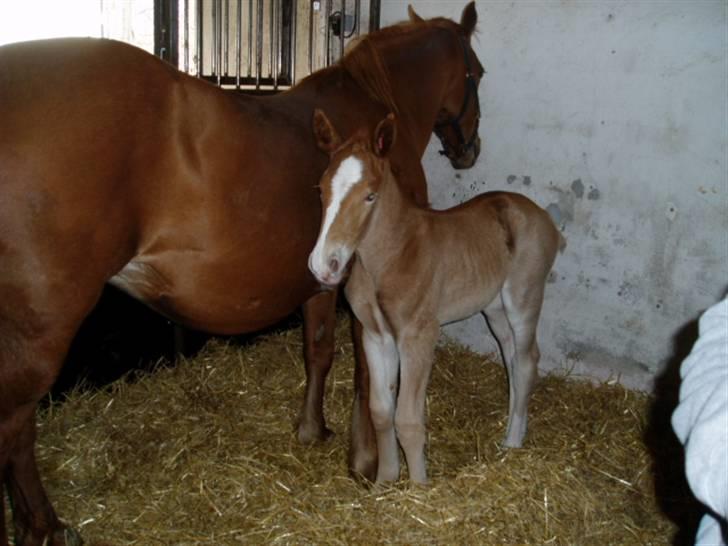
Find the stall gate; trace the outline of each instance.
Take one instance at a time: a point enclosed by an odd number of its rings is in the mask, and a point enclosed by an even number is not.
[[[155,0],[155,52],[181,70],[226,88],[258,93],[275,92],[288,88],[307,75],[334,62],[343,54],[349,41],[362,33],[377,29],[379,25],[380,0]]]

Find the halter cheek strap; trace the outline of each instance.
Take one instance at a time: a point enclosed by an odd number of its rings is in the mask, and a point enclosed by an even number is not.
[[[479,101],[477,84],[473,76],[471,68],[470,58],[465,40],[461,36],[461,42],[463,47],[464,61],[466,72],[465,76],[466,80],[465,94],[459,114],[454,118],[440,122],[435,125],[435,133],[441,141],[443,148],[440,152],[441,155],[445,155],[450,158],[459,157],[467,153],[470,149],[474,147],[478,134],[479,120],[481,115]],[[475,127],[472,134],[469,139],[465,139],[460,122],[464,116],[472,97],[475,99],[476,117]],[[451,127],[456,135],[458,140],[458,150],[448,149],[448,144],[442,131],[446,127]]]

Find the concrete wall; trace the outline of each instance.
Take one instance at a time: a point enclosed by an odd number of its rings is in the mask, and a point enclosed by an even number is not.
[[[485,190],[505,189],[524,193],[553,213],[569,242],[565,253],[557,259],[553,281],[548,287],[539,333],[543,370],[565,367],[594,378],[617,378],[630,387],[647,388],[673,355],[676,334],[725,293],[728,283],[728,4],[724,1],[540,1],[478,1],[479,25],[472,44],[488,73],[480,88],[484,150],[473,170],[456,172],[437,153],[437,142],[433,138],[424,160],[434,207],[445,208]],[[458,20],[465,1],[385,0],[382,4],[382,25],[405,19],[408,2],[424,17],[443,15]],[[481,316],[446,328],[446,333],[483,352],[495,349]]]

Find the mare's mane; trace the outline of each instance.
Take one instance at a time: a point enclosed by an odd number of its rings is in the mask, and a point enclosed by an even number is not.
[[[344,56],[328,70],[342,69],[353,78],[359,87],[365,91],[370,98],[381,103],[391,112],[398,113],[398,108],[392,90],[390,76],[382,57],[383,41],[388,43],[401,37],[412,38],[434,28],[446,29],[452,32],[459,30],[459,25],[446,18],[439,17],[432,19],[416,22],[405,21],[383,28],[372,34],[365,34],[352,40],[348,46]]]

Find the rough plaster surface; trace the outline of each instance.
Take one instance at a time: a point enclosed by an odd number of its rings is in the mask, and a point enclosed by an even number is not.
[[[474,169],[456,172],[437,154],[438,142],[433,139],[424,159],[433,207],[449,207],[479,192],[498,189],[525,193],[550,212],[569,242],[557,261],[547,290],[539,333],[543,370],[565,368],[595,379],[614,378],[628,386],[646,390],[675,354],[678,334],[727,291],[728,277],[728,4],[721,1],[570,2],[556,1],[476,2],[480,23],[472,44],[488,73],[480,89],[484,150]],[[382,25],[404,19],[408,2],[424,17],[443,15],[458,20],[465,1],[388,0],[382,3]],[[445,328],[446,334],[482,352],[496,349],[481,316]]]

